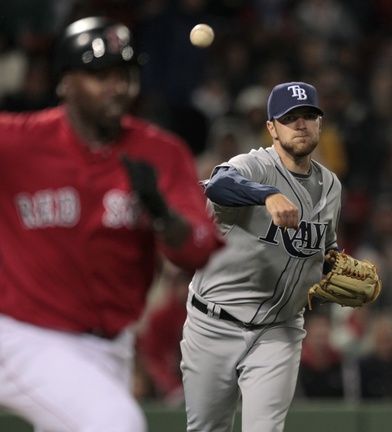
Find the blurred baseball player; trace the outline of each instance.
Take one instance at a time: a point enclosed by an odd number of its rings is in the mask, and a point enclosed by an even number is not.
[[[24,417],[41,431],[60,432],[141,432],[146,430],[144,415],[131,394],[131,362],[133,354],[134,325],[143,310],[160,252],[178,266],[190,270],[203,266],[212,253],[223,244],[215,225],[205,210],[205,199],[199,186],[191,154],[181,140],[128,114],[130,79],[129,68],[135,58],[128,28],[100,17],[89,17],[70,24],[59,46],[59,92],[65,104],[33,114],[0,114],[0,168],[2,181],[0,229],[0,404]]]
[[[190,286],[187,319],[181,344],[183,377],[187,414],[187,432],[231,432],[237,402],[240,394],[242,398],[242,432],[281,432],[295,390],[302,342],[305,335],[303,327],[303,313],[309,287],[321,279],[325,251],[337,247],[336,228],[340,209],[341,185],[334,174],[310,158],[318,143],[323,112],[318,105],[316,89],[307,83],[289,82],[274,87],[268,99],[268,116],[267,127],[273,142],[272,146],[236,156],[215,168],[206,186],[206,192],[228,245],[215,255],[205,268],[196,272]]]

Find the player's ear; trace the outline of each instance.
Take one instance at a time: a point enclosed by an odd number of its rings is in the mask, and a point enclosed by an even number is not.
[[[63,80],[63,79],[57,84],[56,88],[56,92],[57,96],[61,99],[64,98],[65,94],[65,86]]]
[[[270,134],[273,139],[277,139],[277,135],[274,122],[268,120],[266,123],[267,128]]]
[[[134,99],[139,95],[140,91],[141,81],[139,68],[135,67],[131,67],[129,70],[129,76],[130,80],[129,81],[129,85],[128,94],[131,99]]]
[[[68,82],[68,76],[66,75],[64,75],[60,80],[56,87],[56,93],[59,98],[62,99],[64,98],[67,92],[68,85],[67,80]]]

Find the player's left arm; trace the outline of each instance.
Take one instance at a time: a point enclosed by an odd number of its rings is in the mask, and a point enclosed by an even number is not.
[[[170,160],[166,159],[163,165],[155,166],[145,161],[131,161],[128,156],[123,156],[122,162],[126,169],[134,190],[144,208],[150,215],[153,227],[163,253],[171,261],[180,267],[190,270],[202,267],[206,263],[213,252],[223,246],[224,243],[212,218],[206,211],[205,200],[197,179],[196,169],[191,155],[184,145],[174,147],[174,154],[171,155]]]
[[[161,189],[166,198],[169,208],[185,221],[189,228],[188,235],[181,244],[173,247],[165,241],[161,242],[161,250],[167,258],[180,267],[192,270],[204,266],[212,254],[224,245],[224,241],[212,216],[207,210],[205,197],[199,183],[193,157],[187,146],[180,140],[180,144],[173,149],[174,153],[170,159],[171,167],[167,167],[165,174],[162,173]]]
[[[155,232],[160,235],[162,239],[168,246],[177,247],[184,243],[189,235],[191,229],[190,225],[181,215],[169,208],[163,195],[158,188],[156,170],[152,165],[142,160],[131,160],[128,155],[123,154],[121,160],[129,178],[134,192],[137,196],[140,202],[149,215]]]

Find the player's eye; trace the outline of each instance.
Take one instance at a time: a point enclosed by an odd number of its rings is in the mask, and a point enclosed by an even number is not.
[[[109,67],[111,68],[104,68],[96,71],[92,71],[91,74],[99,81],[103,81],[101,82],[107,81],[112,79],[116,79],[118,81],[129,81],[129,72],[127,69],[119,67],[118,68],[114,67]]]
[[[302,117],[306,120],[316,120],[318,118],[319,114],[317,113],[306,113],[305,115],[304,113]]]
[[[296,121],[298,117],[299,116],[293,115],[285,115],[278,119],[278,121],[283,124],[288,124]]]
[[[316,120],[319,116],[319,114],[314,112],[310,112],[308,113],[304,113],[300,114],[300,113],[293,114],[289,114],[285,115],[278,119],[278,121],[282,124],[286,125],[292,123],[296,121],[300,118],[304,119],[306,121],[312,121]]]

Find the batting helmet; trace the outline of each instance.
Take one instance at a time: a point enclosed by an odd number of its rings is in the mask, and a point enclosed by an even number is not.
[[[98,70],[106,67],[131,63],[134,57],[134,50],[131,45],[131,31],[124,25],[103,17],[87,17],[74,22],[66,28],[57,46],[56,53],[57,73],[61,74],[69,70],[81,69],[88,70]]]

